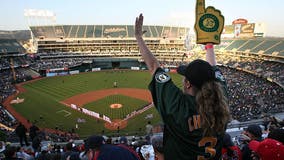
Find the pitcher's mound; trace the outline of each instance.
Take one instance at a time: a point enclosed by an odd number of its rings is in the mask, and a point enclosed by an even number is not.
[[[117,109],[122,107],[122,104],[112,104],[111,103],[110,108],[115,109]]]
[[[118,128],[118,126],[120,130],[126,127],[127,125],[127,121],[125,121],[127,120],[123,121],[120,119],[115,119],[111,122],[113,123],[106,123],[104,124],[105,128],[109,129],[110,130],[117,130]]]

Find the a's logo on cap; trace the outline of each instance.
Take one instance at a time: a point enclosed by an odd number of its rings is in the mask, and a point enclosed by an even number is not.
[[[216,79],[217,79],[223,82],[225,81],[225,78],[224,77],[220,71],[216,71],[215,74]]]
[[[167,73],[163,72],[160,72],[156,74],[155,77],[156,81],[160,83],[164,83],[170,80],[171,79],[169,75]]]

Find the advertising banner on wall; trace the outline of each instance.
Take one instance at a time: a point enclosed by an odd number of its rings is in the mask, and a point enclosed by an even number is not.
[[[72,70],[74,71],[70,71],[68,72],[72,75],[73,74],[79,74],[79,70]]]
[[[239,37],[254,37],[254,31],[255,23],[247,23],[249,24],[245,24],[241,25],[240,32],[240,33]]]
[[[258,37],[264,37],[266,32],[266,27],[265,23],[255,23],[255,26],[254,35]]]
[[[241,28],[241,24],[235,24],[234,27],[234,37],[238,38],[240,36]]]
[[[223,30],[222,37],[225,38],[233,38],[234,37],[235,27],[234,25],[225,25]]]

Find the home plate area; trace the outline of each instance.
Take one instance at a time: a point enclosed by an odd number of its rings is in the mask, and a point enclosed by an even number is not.
[[[127,120],[115,119],[111,121],[113,122],[111,123],[107,123],[109,122],[105,123],[105,126],[104,124],[105,128],[112,130],[116,130],[125,128],[127,125]]]

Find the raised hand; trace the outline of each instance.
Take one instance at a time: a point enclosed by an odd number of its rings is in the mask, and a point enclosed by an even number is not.
[[[194,26],[196,34],[196,43],[199,44],[204,44],[209,43],[218,44],[220,43],[221,35],[224,25],[224,18],[220,11],[211,6],[210,6],[205,9],[205,0],[196,0],[196,15],[195,26]]]
[[[143,21],[144,17],[143,17],[142,13],[138,16],[140,17],[136,17],[135,26],[135,35],[136,39],[141,38],[142,38],[143,34],[147,31],[142,31],[143,25]]]

